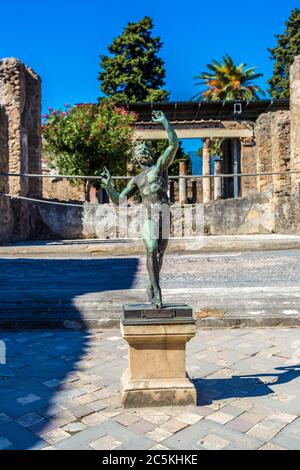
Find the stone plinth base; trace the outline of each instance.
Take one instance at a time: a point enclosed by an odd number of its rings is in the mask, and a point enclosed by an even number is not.
[[[189,379],[186,372],[186,343],[195,336],[195,322],[192,316],[192,309],[185,305],[170,305],[158,310],[152,310],[151,306],[145,305],[128,306],[124,306],[123,316],[121,323],[121,329],[124,339],[128,342],[129,348],[128,368],[122,377],[122,402],[125,407],[163,406],[196,404],[196,389]]]

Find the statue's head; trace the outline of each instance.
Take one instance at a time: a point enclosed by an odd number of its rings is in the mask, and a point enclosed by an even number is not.
[[[140,141],[134,144],[132,151],[132,160],[134,164],[137,164],[142,167],[146,166],[150,166],[152,163],[153,158],[150,147],[149,146],[146,141]]]

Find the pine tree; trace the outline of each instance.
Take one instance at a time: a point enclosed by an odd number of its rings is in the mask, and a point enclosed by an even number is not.
[[[290,16],[285,24],[286,28],[283,34],[276,35],[277,41],[276,47],[267,50],[271,53],[271,59],[275,61],[273,76],[268,82],[270,86],[269,91],[272,97],[278,99],[289,98],[290,94],[289,83],[289,77],[290,67],[296,55],[300,54],[300,10],[296,8],[291,11]]]
[[[118,103],[135,102],[147,102],[164,101],[168,99],[169,93],[163,89],[165,82],[165,72],[163,60],[157,56],[162,46],[161,38],[152,36],[153,22],[150,17],[146,16],[140,21],[135,23],[129,22],[120,35],[116,37],[108,48],[110,55],[101,55],[101,71],[98,78],[101,83],[100,88],[104,95],[109,98],[113,97],[114,102]]]
[[[127,103],[168,101],[169,92],[164,89],[165,81],[165,70],[163,60],[157,56],[162,46],[161,38],[152,36],[153,22],[150,17],[145,16],[142,20],[136,23],[129,23],[124,29],[122,34],[116,37],[108,48],[110,55],[101,55],[101,71],[98,78],[101,83],[100,88],[106,98],[111,98],[116,103],[122,104]],[[178,175],[179,158],[188,158],[188,173],[191,173],[191,163],[189,157],[185,154],[181,141],[174,161],[169,170],[169,174]],[[168,144],[166,140],[152,142],[152,149],[155,159],[159,157],[164,151]]]

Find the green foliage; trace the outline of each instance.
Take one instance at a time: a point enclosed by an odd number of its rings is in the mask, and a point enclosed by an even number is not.
[[[133,127],[136,117],[134,113],[129,113],[122,108],[107,102],[98,105],[90,104],[83,104],[72,107],[67,106],[65,111],[50,109],[50,114],[44,116],[43,128],[43,136],[46,150],[50,156],[51,166],[55,166],[61,174],[99,176],[104,165],[114,174],[126,174],[126,165],[129,157],[128,153],[131,147]],[[84,182],[88,200],[88,185]],[[77,184],[78,180],[73,180],[73,183]],[[94,186],[99,186],[95,180]],[[84,180],[79,180],[82,185]]]
[[[272,97],[276,99],[289,98],[290,94],[289,80],[290,68],[295,56],[300,54],[300,10],[296,8],[291,11],[290,16],[285,24],[286,28],[283,34],[279,34],[275,36],[277,39],[277,46],[268,50],[271,55],[271,60],[275,61],[274,66],[273,76],[268,82],[270,86],[269,91]]]
[[[259,98],[258,94],[265,95],[264,91],[257,85],[253,84],[253,80],[259,78],[263,75],[255,73],[256,67],[246,68],[245,62],[237,66],[228,54],[225,54],[221,62],[213,60],[211,64],[207,64],[207,67],[211,72],[203,72],[194,78],[201,81],[195,85],[205,86],[206,89],[196,94],[192,99],[195,100],[213,101],[218,100],[250,100]]]
[[[157,55],[161,48],[162,44],[159,37],[152,37],[153,22],[150,17],[145,16],[142,20],[136,23],[128,23],[121,35],[115,38],[112,43],[108,48],[110,55],[101,55],[101,71],[98,78],[101,83],[100,88],[106,98],[113,98],[114,102],[118,103],[137,102],[155,102],[167,100],[169,93],[163,89],[165,82],[165,73],[163,60]]]

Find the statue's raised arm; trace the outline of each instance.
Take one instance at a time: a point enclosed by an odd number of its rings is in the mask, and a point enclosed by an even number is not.
[[[168,120],[165,114],[161,111],[153,111],[152,116],[152,120],[163,125],[163,126],[166,131],[169,143],[168,147],[159,159],[158,158],[157,165],[158,167],[167,169],[172,163],[176,154],[179,145],[177,136],[172,126]]]

